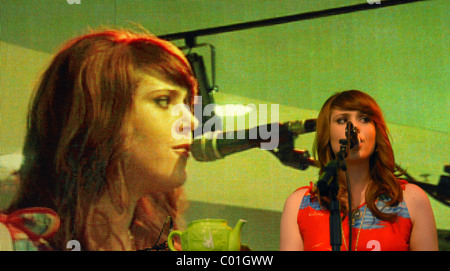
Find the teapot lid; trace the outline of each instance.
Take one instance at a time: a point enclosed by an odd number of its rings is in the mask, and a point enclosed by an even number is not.
[[[190,226],[196,223],[222,223],[227,224],[227,220],[225,219],[224,219],[207,218],[203,219],[194,220],[187,225]]]

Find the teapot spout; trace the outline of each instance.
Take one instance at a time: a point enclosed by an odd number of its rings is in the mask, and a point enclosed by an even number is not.
[[[241,232],[242,226],[248,221],[241,219],[239,219],[239,220],[230,234],[228,246],[228,251],[238,251],[240,250],[241,242]]]

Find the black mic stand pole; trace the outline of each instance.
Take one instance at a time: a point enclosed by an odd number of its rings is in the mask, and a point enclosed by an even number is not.
[[[329,223],[330,221],[330,244],[332,248],[332,251],[339,251],[342,244],[340,206],[339,202],[337,198],[339,187],[337,177],[337,173],[339,169],[346,170],[345,158],[347,154],[346,150],[348,141],[346,139],[342,139],[338,142],[341,144],[339,153],[337,155],[336,159],[328,162],[324,169],[324,172],[317,183],[318,188],[321,195],[330,195],[330,199],[331,199],[329,208],[330,214]]]

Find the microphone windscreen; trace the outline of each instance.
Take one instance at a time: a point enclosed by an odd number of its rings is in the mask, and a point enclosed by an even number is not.
[[[223,158],[217,148],[217,139],[218,135],[222,133],[217,131],[215,132],[210,132],[206,133],[201,136],[195,138],[191,145],[191,153],[195,160],[200,161],[214,161]]]

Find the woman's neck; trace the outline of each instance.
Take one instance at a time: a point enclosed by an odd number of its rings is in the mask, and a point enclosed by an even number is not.
[[[350,182],[352,198],[352,209],[356,208],[365,202],[365,192],[367,187],[371,180],[370,169],[369,161],[347,161],[347,171]]]
[[[88,213],[85,238],[87,239],[88,249],[91,250],[135,250],[135,246],[133,236],[131,236],[130,227],[134,216],[134,212],[138,199],[130,198],[125,186],[120,184],[121,188],[117,192],[112,193],[107,190],[105,192],[100,198],[97,203],[90,208]]]

